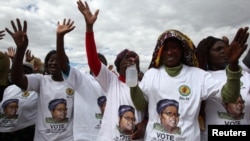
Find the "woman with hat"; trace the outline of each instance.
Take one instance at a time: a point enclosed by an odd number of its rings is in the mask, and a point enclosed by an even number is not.
[[[208,97],[221,98],[225,101],[229,102],[236,101],[239,95],[240,85],[241,69],[238,65],[238,60],[247,47],[246,40],[248,36],[247,29],[242,28],[237,34],[233,44],[230,48],[228,55],[230,61],[227,67],[227,74],[228,82],[224,85],[220,81],[213,78],[210,73],[196,67],[198,64],[195,54],[195,47],[191,39],[181,32],[177,30],[168,30],[162,33],[158,38],[149,69],[145,74],[139,86],[131,88],[132,91],[131,96],[133,100],[139,102],[134,102],[136,108],[141,110],[145,109],[145,105],[141,105],[139,101],[144,101],[148,102],[149,119],[146,131],[145,141],[148,141],[154,139],[165,139],[193,141],[197,141],[200,140],[200,132],[198,120],[199,109],[201,104],[201,101],[207,99]],[[151,132],[154,124],[158,119],[156,108],[157,102],[162,99],[173,99],[179,102],[179,126],[181,129],[181,135],[164,134],[164,136],[159,136],[160,132]],[[221,89],[223,93],[220,93]]]

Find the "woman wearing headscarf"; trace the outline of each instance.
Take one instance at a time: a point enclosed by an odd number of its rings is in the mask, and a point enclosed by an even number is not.
[[[160,118],[160,122],[156,122],[154,125],[154,129],[156,129],[164,133],[166,132],[172,134],[181,134],[181,130],[178,126],[179,120],[179,104],[176,100],[168,99],[161,99],[157,104],[157,105],[156,109],[158,114]]]
[[[205,131],[201,132],[201,141],[207,141],[208,133],[208,125],[239,125],[250,124],[250,97],[249,93],[250,89],[250,76],[248,72],[242,70],[242,76],[240,80],[241,82],[240,91],[239,96],[235,102],[220,101],[219,99],[209,98],[204,101],[204,108],[201,108],[202,113],[204,113],[205,125]],[[197,55],[199,62],[199,67],[202,69],[211,73],[213,77],[222,81],[225,83],[227,79],[226,72],[226,67],[229,63],[229,59],[226,55],[225,50],[229,47],[226,41],[219,38],[212,36],[208,36],[200,41],[197,47]]]
[[[149,119],[146,130],[145,141],[150,141],[154,139],[159,140],[177,140],[196,141],[200,140],[200,132],[198,120],[199,110],[201,105],[201,101],[207,99],[208,97],[221,98],[225,101],[230,102],[236,101],[239,95],[240,85],[241,70],[238,64],[238,60],[242,53],[245,51],[246,47],[247,29],[243,29],[238,32],[234,41],[236,43],[230,47],[230,51],[234,50],[234,54],[228,54],[230,62],[227,68],[227,82],[223,87],[223,83],[213,78],[210,73],[196,67],[198,64],[195,54],[195,48],[190,38],[181,32],[176,30],[167,30],[160,35],[157,41],[152,60],[150,64],[149,69],[145,74],[139,86],[131,88],[131,96],[137,109],[144,109],[146,105],[140,105],[140,101],[148,101]],[[154,130],[152,125],[160,119],[156,110],[157,102],[162,99],[171,99],[176,100],[179,104],[179,121],[178,126],[182,130],[180,135],[166,133],[164,134]],[[223,93],[220,93],[221,89]]]
[[[135,111],[134,107],[133,107],[129,105],[121,105],[118,110],[119,122],[119,124],[117,126],[118,129],[123,137],[124,138],[128,138],[128,140],[130,136],[134,131],[136,119],[135,116]]]

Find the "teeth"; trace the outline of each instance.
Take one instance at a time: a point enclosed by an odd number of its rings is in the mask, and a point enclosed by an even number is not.
[[[174,120],[169,121],[175,124],[177,122]]]
[[[169,61],[171,61],[175,58],[171,57],[166,59]]]

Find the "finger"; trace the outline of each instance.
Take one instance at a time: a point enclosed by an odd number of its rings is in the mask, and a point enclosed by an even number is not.
[[[245,44],[245,37],[247,37],[247,35],[248,27],[245,27],[242,31],[239,37],[239,41],[238,41],[241,45]]]
[[[14,23],[15,22],[11,20],[11,24],[13,28],[14,32],[17,32],[17,29]]]
[[[222,36],[222,40],[228,45],[229,44],[229,40],[228,37],[224,36]]]
[[[28,21],[24,20],[23,25],[23,30],[26,34],[27,30],[27,22]]]
[[[94,15],[97,17],[99,13],[99,9],[97,10],[96,10]]]
[[[0,34],[0,38],[1,37],[5,36],[5,34]]]
[[[239,39],[240,35],[243,31],[243,28],[239,28],[235,36],[233,41],[236,41],[236,43]]]
[[[64,26],[66,23],[66,19],[64,17],[63,24]]]
[[[71,27],[70,31],[74,30],[75,26],[74,26],[72,27]]]
[[[89,9],[88,3],[85,1],[86,10],[87,9]]]
[[[84,8],[84,6],[82,2],[82,1],[79,0],[77,3],[78,4],[78,8],[82,8],[80,9]]]
[[[6,32],[7,32],[12,36],[13,33],[7,28],[5,28]]]
[[[72,27],[74,23],[74,22],[73,20],[70,24],[69,22],[69,26]]]
[[[249,35],[249,33],[246,33],[246,34],[241,45],[242,46],[247,42]]]
[[[20,20],[18,18],[16,19],[18,27],[18,31],[22,31],[22,28]]]
[[[67,25],[70,25],[71,21],[72,20],[68,19]]]

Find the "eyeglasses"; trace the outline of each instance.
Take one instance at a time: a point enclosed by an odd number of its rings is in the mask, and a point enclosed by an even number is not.
[[[18,109],[18,106],[7,106],[7,108],[12,109]]]
[[[181,115],[178,113],[166,112],[162,112],[162,113],[168,115],[166,116],[174,117],[172,116],[178,117]]]
[[[245,101],[244,100],[240,101],[239,101],[233,104],[243,104],[241,105],[245,104]]]
[[[67,108],[59,108],[57,109],[53,109],[60,112],[66,112],[67,110]]]
[[[133,121],[133,122],[137,120],[134,118],[132,118],[127,116],[123,116],[123,118],[124,118],[128,121]]]

